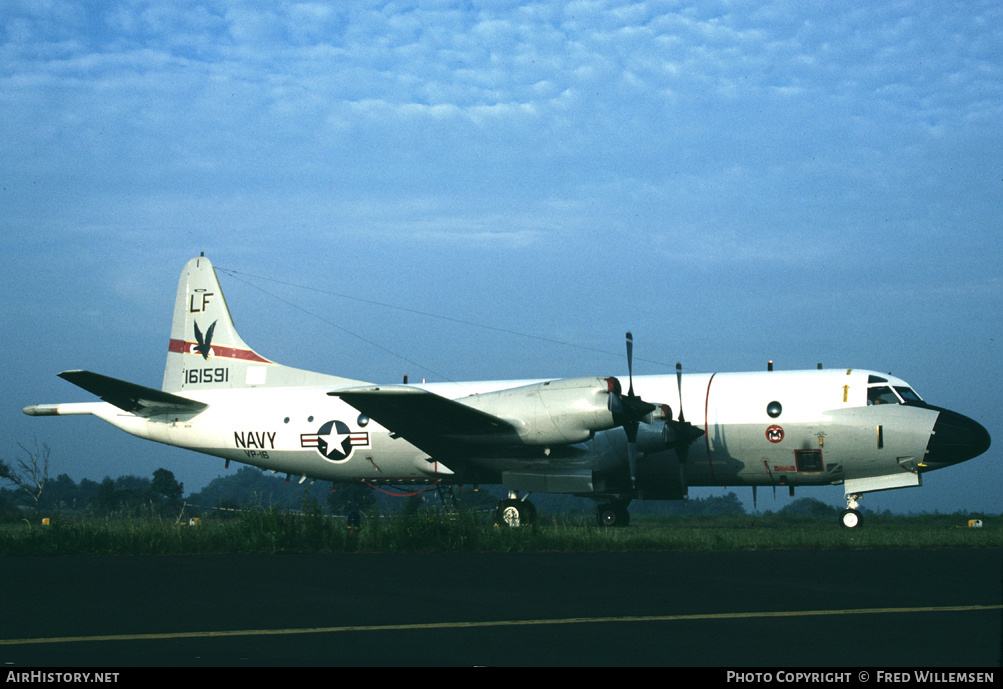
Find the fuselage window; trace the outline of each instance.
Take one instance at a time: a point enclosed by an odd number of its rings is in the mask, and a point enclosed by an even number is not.
[[[906,403],[913,402],[922,402],[922,400],[911,388],[907,387],[896,386],[895,390]]]
[[[891,388],[886,386],[876,386],[868,389],[868,405],[889,404],[900,404],[901,401]]]

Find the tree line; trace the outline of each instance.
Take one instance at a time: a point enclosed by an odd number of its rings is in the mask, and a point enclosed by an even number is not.
[[[139,514],[144,512],[148,513],[167,514],[180,509],[183,502],[183,484],[178,482],[170,470],[159,468],[149,478],[130,475],[114,478],[106,477],[100,482],[84,478],[78,483],[64,473],[45,481],[37,495],[26,495],[19,487],[0,489],[0,515],[9,519],[18,515],[22,508],[38,514],[86,512],[101,516],[117,513]]]
[[[184,487],[168,469],[158,468],[149,478],[132,475],[105,478],[99,482],[85,478],[78,483],[64,473],[53,479],[48,478],[49,447],[37,444],[33,447],[19,445],[22,454],[12,461],[0,458],[0,485],[6,483],[8,487],[0,488],[0,520],[18,519],[24,509],[40,514],[46,512],[87,513],[98,515],[179,514],[184,509],[188,515],[220,510],[227,511],[276,508],[283,511],[309,509],[343,516],[352,510],[388,512],[438,508],[440,501],[434,488],[420,487],[405,493],[373,488],[359,483],[306,483],[288,482],[274,474],[245,466],[229,476],[214,479],[201,490],[184,498]],[[691,515],[745,514],[745,508],[736,494],[731,492],[726,495],[679,501],[635,502],[631,510],[636,514]],[[570,495],[540,494],[534,498],[539,509],[554,514],[588,514],[595,510],[593,501]],[[452,489],[461,509],[492,511],[504,492],[496,486],[479,489],[467,486]],[[835,513],[837,509],[812,498],[801,498],[781,509],[780,514],[821,516]]]

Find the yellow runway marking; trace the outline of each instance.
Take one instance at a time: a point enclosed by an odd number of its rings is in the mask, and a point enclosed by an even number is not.
[[[0,639],[0,646],[112,641],[167,640],[193,638],[215,638],[304,634],[323,634],[347,632],[433,630],[438,629],[463,629],[551,625],[690,621],[707,620],[726,620],[847,615],[983,611],[1003,609],[1003,605],[970,605],[962,606],[880,608],[831,610],[697,614],[641,616],[595,617],[469,622],[449,622],[379,625],[341,626],[307,628],[156,633],[15,639]]]

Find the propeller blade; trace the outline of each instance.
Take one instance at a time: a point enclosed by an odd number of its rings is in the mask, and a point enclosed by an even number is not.
[[[630,475],[632,486],[636,486],[637,442],[637,438],[639,426],[638,422],[630,422],[623,425],[627,436],[627,445]]]
[[[627,357],[629,381],[628,397],[633,397],[634,395],[632,381],[632,361],[633,339],[632,334],[629,330],[626,334],[626,343]]]
[[[679,420],[681,423],[685,423],[683,412],[682,395],[682,366],[680,362],[677,362],[676,366],[677,378],[677,383],[679,395]]]
[[[689,448],[693,441],[703,433],[701,431],[695,435],[687,428],[685,433],[686,439],[676,447],[677,455],[681,464],[685,464],[688,459]]]

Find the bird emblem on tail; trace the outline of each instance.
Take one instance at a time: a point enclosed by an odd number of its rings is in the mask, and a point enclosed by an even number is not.
[[[209,327],[204,337],[196,321],[194,323],[194,331],[197,343],[193,349],[202,355],[205,360],[208,360],[211,352],[211,343],[215,326],[217,321],[214,321]]]

